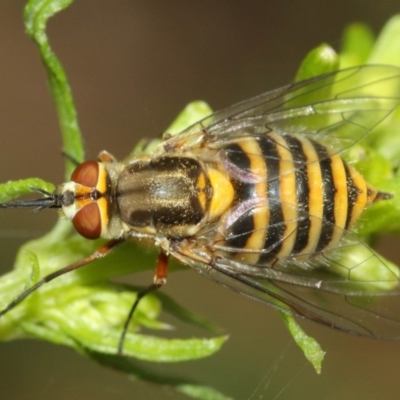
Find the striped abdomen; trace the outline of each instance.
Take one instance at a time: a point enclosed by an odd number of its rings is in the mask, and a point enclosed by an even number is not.
[[[294,255],[309,255],[321,252],[338,244],[345,231],[360,215],[364,208],[382,195],[368,185],[360,174],[344,162],[341,157],[322,144],[302,136],[292,135],[283,136],[272,132],[267,135],[243,139],[224,148],[222,154],[223,165],[230,177],[235,190],[235,202],[224,218],[224,233],[219,237],[218,244],[227,251],[235,254],[235,258],[251,264],[259,264],[272,263],[281,258]]]

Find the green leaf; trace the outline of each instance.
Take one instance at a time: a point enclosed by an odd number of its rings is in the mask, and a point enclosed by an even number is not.
[[[202,101],[193,101],[185,107],[174,121],[168,128],[166,132],[173,135],[178,133],[190,126],[196,123],[202,119],[206,117],[212,113],[212,109],[206,102]]]
[[[375,39],[371,29],[366,25],[362,23],[352,23],[344,30],[344,34],[342,40],[342,48],[340,54],[340,68],[342,69],[364,64],[366,63],[373,49]]]
[[[164,310],[170,313],[176,318],[181,321],[188,324],[202,328],[211,332],[220,332],[221,328],[216,325],[210,321],[201,316],[197,315],[183,307],[171,298],[160,292],[158,295],[162,302]]]
[[[295,80],[296,82],[304,80],[320,75],[335,71],[339,68],[339,59],[337,54],[333,48],[326,44],[322,44],[315,48],[308,53],[301,63],[296,75]]]
[[[71,173],[76,166],[76,162],[82,162],[84,159],[84,152],[82,139],[77,119],[77,114],[68,80],[64,70],[60,62],[51,49],[49,41],[46,32],[46,26],[48,19],[69,6],[73,0],[30,0],[25,7],[24,16],[26,29],[27,33],[37,45],[44,65],[46,69],[50,88],[57,110],[62,134],[63,144],[63,150],[67,156],[66,160],[65,179],[69,180]]]
[[[298,346],[302,349],[303,353],[307,360],[311,363],[318,374],[320,374],[322,367],[322,362],[326,353],[322,350],[318,342],[314,339],[306,334],[303,330],[297,323],[292,315],[286,312],[281,311],[279,312],[292,336]]]
[[[400,39],[399,41],[400,33],[400,13],[390,19],[386,24],[378,37],[367,62],[370,64],[384,64],[400,66]]]
[[[10,181],[6,183],[0,184],[0,203],[8,202],[18,197],[28,194],[32,193],[33,190],[39,189],[44,190],[50,193],[54,191],[54,185],[43,180],[38,178],[27,178],[27,179],[15,181]]]
[[[0,319],[0,339],[35,337],[74,347],[78,350],[85,348],[110,354],[115,354],[122,327],[137,294],[135,288],[105,283],[109,278],[131,272],[131,265],[125,260],[134,258],[138,265],[136,271],[150,269],[155,265],[152,256],[140,250],[133,243],[126,243],[105,259],[95,261],[84,269],[71,272],[45,285],[15,308]],[[33,281],[37,281],[38,269],[42,276],[76,261],[93,252],[99,244],[74,235],[61,241],[50,242],[42,239],[30,242],[22,247],[17,258],[16,268],[1,279],[2,295],[2,302],[7,303],[20,293],[23,287],[30,287]],[[183,339],[165,339],[128,332],[124,345],[124,354],[149,361],[172,362],[199,358],[211,355],[226,341],[226,337]],[[156,321],[161,312],[161,303],[155,296],[147,295],[139,304],[131,329],[135,332],[142,326],[152,327],[150,321]],[[191,316],[171,300],[168,308],[187,321],[196,321],[198,325],[206,325],[201,319]],[[155,329],[162,329],[166,326],[155,324]],[[14,326],[15,330],[11,333],[10,326]]]

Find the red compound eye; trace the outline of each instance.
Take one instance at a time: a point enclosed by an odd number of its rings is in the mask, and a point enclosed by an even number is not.
[[[75,228],[83,237],[90,239],[96,239],[100,237],[101,233],[101,217],[99,207],[97,203],[90,203],[81,208],[75,215],[72,221]]]
[[[99,172],[99,167],[98,162],[94,161],[86,161],[78,166],[74,171],[71,176],[72,181],[84,186],[91,187],[96,187],[98,182]]]

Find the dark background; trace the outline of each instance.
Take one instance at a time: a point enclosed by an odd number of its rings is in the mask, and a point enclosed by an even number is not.
[[[72,86],[86,143],[87,157],[94,158],[100,150],[107,149],[119,158],[124,157],[140,137],[157,137],[170,123],[188,101],[204,98],[215,110],[291,81],[301,60],[308,51],[324,41],[339,49],[343,28],[350,22],[367,21],[377,34],[389,17],[400,10],[399,1],[341,0],[266,1],[230,0],[132,0],[128,1],[80,0],[50,21],[49,34],[54,49],[65,67]],[[238,399],[396,399],[400,390],[400,343],[369,341],[348,336],[308,323],[301,324],[318,339],[327,353],[321,376],[317,376],[293,342],[280,319],[272,309],[230,292],[188,270],[171,275],[164,290],[184,305],[216,322],[230,334],[230,339],[219,353],[208,359],[174,365],[143,365],[168,376],[183,376],[214,387]],[[0,1],[0,181],[36,176],[57,183],[63,180],[63,163],[59,130],[55,111],[47,89],[45,74],[36,49],[24,33],[22,18],[23,0]],[[66,348],[36,341],[0,343],[0,392],[3,399],[136,399],[185,398],[166,388],[132,381],[124,375],[102,367]],[[1,214],[0,231],[1,271],[11,270],[15,251],[24,240],[44,233],[56,219],[55,213],[43,212],[39,217],[28,212],[10,210]],[[388,238],[383,244],[391,248]]]

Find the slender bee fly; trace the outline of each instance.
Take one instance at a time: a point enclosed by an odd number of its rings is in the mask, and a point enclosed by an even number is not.
[[[393,197],[375,189],[351,166],[342,158],[341,153],[362,139],[400,104],[399,95],[382,96],[382,88],[400,87],[400,68],[369,65],[342,70],[279,88],[215,113],[175,135],[167,135],[153,152],[119,162],[109,153],[101,152],[97,161],[85,161],[75,169],[69,182],[59,185],[54,193],[42,192],[43,197],[33,200],[2,203],[0,207],[58,208],[82,236],[89,239],[104,238],[110,240],[94,253],[80,261],[48,275],[20,295],[0,312],[0,316],[10,311],[43,284],[106,255],[116,246],[126,240],[151,241],[160,251],[153,284],[139,294],[123,330],[119,346],[120,353],[128,324],[141,297],[165,284],[169,255],[213,280],[240,293],[292,312],[296,315],[351,334],[375,338],[400,338],[400,299],[399,270],[386,264],[378,255],[351,232],[351,228],[366,207]],[[377,279],[363,273],[372,263],[382,271]],[[361,246],[363,256],[352,257]]]

